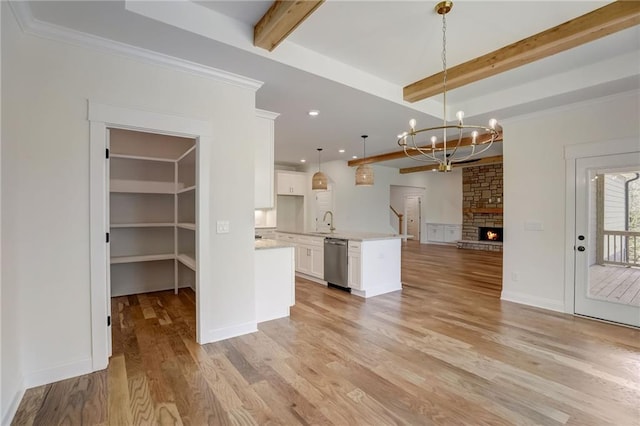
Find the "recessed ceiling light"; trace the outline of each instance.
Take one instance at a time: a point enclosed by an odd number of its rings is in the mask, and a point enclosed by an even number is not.
[[[339,153],[343,153],[346,151],[344,149],[340,149],[339,152]]]
[[[306,161],[306,159],[301,159],[300,161],[301,163],[305,163]]]
[[[359,157],[355,155],[351,157],[353,158],[351,159],[356,159]]]
[[[317,116],[319,115],[319,111],[317,110],[311,110],[308,112],[308,116],[309,115],[313,117]]]

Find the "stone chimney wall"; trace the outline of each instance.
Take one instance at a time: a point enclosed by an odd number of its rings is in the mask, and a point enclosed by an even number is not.
[[[503,227],[503,165],[501,164],[486,165],[474,167],[467,167],[463,169],[463,213],[462,240],[478,241],[478,227]]]

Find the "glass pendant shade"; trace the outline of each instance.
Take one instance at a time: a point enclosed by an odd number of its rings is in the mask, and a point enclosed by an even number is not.
[[[323,172],[319,171],[313,175],[312,180],[312,190],[327,190],[328,186],[327,187],[328,181],[327,177]]]
[[[356,186],[372,186],[374,183],[374,173],[372,168],[369,164],[365,164],[357,167],[356,172]]]
[[[315,173],[312,178],[312,190],[328,190],[328,179],[326,175],[320,170],[322,148],[317,148],[318,154],[318,172]]]

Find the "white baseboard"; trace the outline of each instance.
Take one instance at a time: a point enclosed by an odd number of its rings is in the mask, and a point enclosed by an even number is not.
[[[355,295],[363,298],[367,298],[374,297],[379,295],[402,290],[402,284],[401,282],[394,285],[378,286],[373,288],[369,288],[363,291],[352,288],[351,293]]]
[[[211,330],[208,331],[202,344],[210,343],[235,337],[251,333],[258,331],[257,328],[257,322],[255,321],[248,322],[232,326]]]
[[[2,426],[9,426],[11,423],[19,407],[19,405],[24,395],[26,389],[23,385],[15,394],[11,401],[11,403],[4,414],[2,420]]]
[[[564,306],[564,302],[552,299],[542,298],[523,293],[504,291],[503,289],[501,296],[501,300],[503,300],[517,303],[536,307],[563,313],[565,312]]]
[[[92,358],[87,358],[81,360],[51,368],[37,371],[27,374],[24,381],[26,389],[47,384],[70,378],[75,377],[93,372],[92,367]]]

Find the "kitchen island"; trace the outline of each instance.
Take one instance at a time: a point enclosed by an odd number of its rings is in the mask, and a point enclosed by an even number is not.
[[[335,231],[331,233],[278,231],[275,236],[278,241],[284,241],[296,246],[295,266],[296,274],[307,279],[326,285],[324,266],[324,238],[334,238],[348,241],[347,260],[348,277],[345,287],[354,295],[365,298],[400,290],[402,286],[401,279],[401,242],[404,235],[392,234],[342,231]]]
[[[257,323],[289,316],[289,308],[295,304],[295,261],[294,254],[295,246],[287,242],[265,239],[256,239],[254,260],[255,272],[255,289],[256,319]]]

